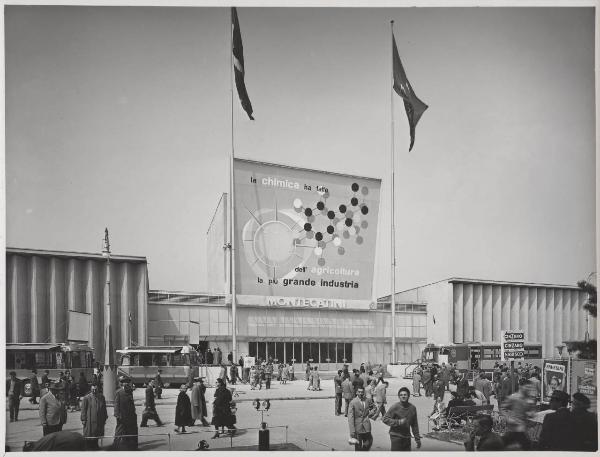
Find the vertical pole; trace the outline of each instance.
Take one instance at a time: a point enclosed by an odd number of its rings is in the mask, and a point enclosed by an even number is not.
[[[103,394],[105,397],[107,405],[112,405],[114,402],[116,386],[116,374],[117,372],[114,359],[114,352],[111,322],[111,302],[110,273],[110,248],[108,231],[105,227],[105,235],[104,246],[102,254],[107,258],[106,269],[106,312],[105,335],[104,373],[103,376]]]
[[[515,391],[514,368],[514,360],[511,360],[510,368],[511,386],[512,393],[516,392]]]
[[[233,10],[231,7],[230,12],[230,82],[231,104],[231,150],[229,168],[230,200],[229,204],[230,212],[229,222],[230,221],[229,245],[230,251],[230,263],[229,267],[231,303],[232,309],[232,346],[233,360],[236,360],[237,352],[237,312],[235,274],[235,257],[234,253],[235,247],[234,204],[234,136],[233,109],[234,98],[233,91]]]
[[[392,82],[390,95],[391,107],[391,258],[391,311],[392,359],[391,363],[397,363],[395,325],[395,276],[396,272],[395,241],[395,199],[394,195],[395,189],[395,177],[394,146],[394,119],[393,86],[394,82],[393,65],[393,60],[394,56],[392,55],[392,70],[391,74]],[[393,26],[394,22],[392,19],[391,26],[392,40],[393,38]],[[393,55],[393,46],[392,48],[392,53]]]

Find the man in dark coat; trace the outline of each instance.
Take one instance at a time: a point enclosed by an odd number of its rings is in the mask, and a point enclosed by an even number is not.
[[[501,437],[492,431],[493,419],[488,415],[480,415],[475,418],[475,429],[470,434],[468,440],[464,442],[465,450],[468,451],[501,451],[505,448]]]
[[[214,361],[214,357],[213,352],[212,353],[209,347],[206,352],[205,361],[207,365],[212,365]]]
[[[162,399],[161,394],[162,396],[162,390],[164,386],[164,384],[162,380],[161,375],[162,370],[158,369],[154,379],[153,384],[155,391],[155,395],[157,399]]]
[[[43,389],[46,385],[50,383],[49,374],[49,370],[45,369],[47,370],[44,370],[44,374],[42,375],[41,382],[41,386]]]
[[[466,377],[466,372],[461,372],[459,375],[459,379],[458,379],[456,384],[457,388],[457,392],[459,396],[463,398],[467,398],[469,389],[469,385],[468,381]]]
[[[156,410],[155,398],[154,389],[154,381],[150,380],[145,390],[145,407],[140,425],[140,427],[147,427],[147,421],[150,419],[156,422],[157,426],[162,427],[163,423],[160,419]]]
[[[187,387],[184,383],[180,389],[179,395],[178,395],[175,413],[175,426],[176,424],[175,432],[180,434],[180,427],[181,429],[181,433],[186,433],[185,427],[190,426],[193,422],[191,410],[191,403],[189,398],[187,394]]]
[[[232,436],[235,432],[236,428],[234,425],[235,421],[235,416],[232,415],[231,409],[232,395],[230,390],[225,387],[225,384],[222,379],[218,378],[217,381],[217,388],[214,393],[213,412],[212,424],[215,426],[215,433],[212,438],[219,438],[219,426],[224,434],[224,426],[231,430]]]
[[[568,451],[573,450],[573,444],[572,440],[573,430],[571,419],[571,414],[568,408],[569,395],[561,390],[555,390],[550,397],[550,408],[556,412],[547,414],[544,418],[541,433],[539,439],[539,449],[553,451]]]
[[[30,380],[31,392],[31,397],[28,401],[32,404],[38,404],[36,398],[41,395],[40,394],[40,387],[37,376],[37,370],[33,368]]]
[[[354,391],[354,396],[356,396],[356,394],[359,388],[364,388],[364,382],[362,378],[361,379],[360,374],[358,370],[354,369],[353,372],[353,378],[352,376],[351,381]]]
[[[335,416],[341,415],[342,395],[342,376],[343,370],[338,370],[337,374],[334,378],[335,394]]]
[[[20,401],[23,396],[23,385],[21,381],[16,377],[16,372],[12,371],[9,373],[10,377],[6,382],[6,394],[10,415],[10,422],[18,421],[18,417],[20,404]]]
[[[105,398],[102,394],[98,392],[98,385],[92,384],[90,392],[83,397],[81,409],[81,420],[83,427],[83,437],[100,437],[104,435],[105,424],[108,418]],[[88,449],[95,450],[99,449],[98,440],[88,440],[86,442]]]
[[[219,365],[222,363],[222,353],[220,349],[220,347],[217,347],[215,351],[216,353],[215,358],[215,362],[218,366]]]
[[[587,410],[591,402],[587,396],[577,391],[573,396],[571,419],[573,430],[572,441],[574,445],[573,451],[585,451],[589,452],[598,450],[598,430],[597,415]]]
[[[114,403],[114,413],[117,423],[114,434],[115,436],[113,446],[115,450],[123,450],[128,451],[133,450],[137,450],[138,444],[138,434],[137,417],[133,397],[133,391],[130,378],[122,376],[118,379],[122,387],[116,391]],[[137,435],[135,436],[122,436],[124,435]]]

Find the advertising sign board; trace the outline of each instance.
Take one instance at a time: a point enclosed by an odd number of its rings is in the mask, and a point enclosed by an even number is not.
[[[568,393],[569,389],[568,375],[569,371],[569,360],[544,360],[543,364],[542,397],[542,402],[549,402],[552,392],[556,390],[561,390]]]
[[[234,165],[235,201],[235,247],[237,255],[235,269],[237,304],[279,307],[346,308],[369,309],[373,304],[372,289],[381,180],[358,177],[236,159]]]
[[[598,363],[594,360],[572,360],[571,379],[571,385],[572,393],[579,392],[586,395],[590,399],[591,403],[590,410],[595,411],[597,410],[597,375],[596,368]]]
[[[520,361],[524,360],[525,352],[525,335],[523,330],[502,330],[501,335],[501,361]]]

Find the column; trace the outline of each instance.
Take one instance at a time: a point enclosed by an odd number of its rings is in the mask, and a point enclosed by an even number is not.
[[[500,341],[501,336],[502,324],[502,300],[501,293],[502,287],[497,285],[491,286],[492,304],[492,341]]]
[[[120,338],[120,347],[122,348],[130,345],[130,326],[129,315],[130,311],[129,302],[129,266],[127,262],[123,262],[120,266],[120,275],[121,281],[119,298],[120,304],[119,308],[121,313],[120,330],[121,337]]]
[[[501,318],[501,330],[511,330],[511,308],[510,286],[500,286],[501,290],[501,305],[502,309]]]
[[[546,296],[547,288],[537,288],[537,295],[538,299],[537,304],[537,327],[538,341],[542,344],[544,357],[549,357],[553,354],[552,349],[547,347],[546,334]]]
[[[454,337],[454,343],[461,343],[464,341],[463,332],[463,284],[459,283],[453,283],[453,298],[454,320],[454,329],[453,333]]]
[[[529,293],[529,288],[525,287],[521,287],[519,291],[519,321],[520,327],[525,333],[525,337],[526,341],[531,341],[530,336],[528,330],[528,307],[529,301],[528,297]]]
[[[483,324],[481,340],[484,341],[493,341],[493,315],[492,298],[492,294],[493,286],[488,284],[489,285],[483,285],[482,292],[482,302],[483,300],[482,312]]]
[[[519,308],[520,300],[520,288],[518,287],[511,286],[510,291],[510,330],[516,330],[521,329],[520,322]]]
[[[138,277],[137,298],[136,302],[137,306],[137,317],[138,321],[137,328],[137,340],[139,345],[148,345],[147,336],[147,293],[148,289],[147,276],[147,268],[145,264],[138,265]]]
[[[537,289],[533,287],[528,289],[528,328],[529,340],[533,342],[539,342],[537,327],[537,302],[538,298],[537,293]]]
[[[555,318],[554,313],[554,306],[555,302],[554,289],[548,288],[546,291],[546,327],[545,338],[548,354],[555,356],[557,355],[556,344],[554,336],[554,322]]]
[[[484,286],[480,284],[473,285],[473,296],[472,300],[473,304],[473,341],[482,341],[483,327],[483,294],[482,290]]]

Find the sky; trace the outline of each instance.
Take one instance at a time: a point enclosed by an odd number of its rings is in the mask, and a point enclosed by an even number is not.
[[[237,9],[244,46],[246,84],[256,120],[250,121],[231,92],[229,8],[212,7],[5,6],[5,151],[6,245],[11,247],[100,253],[105,226],[109,228],[113,254],[147,256],[150,289],[207,291],[206,232],[221,194],[228,191],[229,155],[233,139],[236,157],[382,179],[374,285],[375,297],[390,293],[390,206],[391,102],[394,115],[397,291],[452,277],[571,285],[596,270],[595,175],[594,9],[589,7],[491,8],[320,8],[244,7]],[[391,19],[402,63],[418,97],[430,106],[417,125],[415,147],[409,152],[408,126],[401,98],[391,94]]]

